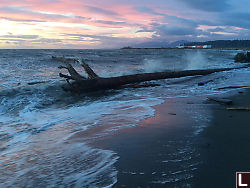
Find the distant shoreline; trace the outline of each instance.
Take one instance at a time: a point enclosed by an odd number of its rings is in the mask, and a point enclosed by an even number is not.
[[[186,49],[191,50],[250,50],[250,47],[246,48],[233,48],[235,47],[229,48],[208,48],[210,49],[196,48],[193,49],[189,48],[191,49],[187,48],[134,48],[130,47],[132,48],[121,48],[121,50],[188,50]]]
[[[134,48],[130,47],[132,48],[112,48],[96,49],[69,49],[65,48],[51,49],[47,48],[43,49],[33,48],[35,49],[29,48],[20,49],[12,48],[14,49],[8,48],[0,48],[0,50],[249,50],[250,52],[250,47],[244,48],[233,48],[235,47],[229,48],[218,48],[202,49],[198,48],[194,49],[180,48],[182,49],[178,48]]]

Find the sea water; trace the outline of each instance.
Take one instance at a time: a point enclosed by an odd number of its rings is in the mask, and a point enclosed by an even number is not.
[[[153,106],[162,103],[164,99],[171,98],[200,96],[226,92],[217,88],[235,85],[247,85],[249,76],[249,69],[241,69],[215,73],[205,76],[198,76],[151,81],[161,85],[156,87],[102,91],[77,95],[73,95],[62,90],[61,86],[67,82],[58,76],[60,63],[52,60],[52,56],[80,58],[88,63],[99,76],[106,77],[149,72],[172,71],[218,68],[243,66],[241,63],[235,63],[233,58],[237,51],[208,50],[199,50],[133,49],[129,50],[0,50],[0,187],[112,187],[117,181],[117,170],[114,165],[119,159],[119,155],[113,151],[100,148],[95,148],[90,144],[98,139],[111,135],[120,130],[135,126],[142,120],[154,116]],[[162,163],[175,162],[182,162],[187,153],[193,152],[191,147],[188,151],[180,149],[187,143],[180,144],[179,153],[171,155],[176,157]],[[73,66],[81,73],[85,75],[80,66],[74,62]],[[205,115],[198,114],[193,117],[199,120],[206,119]],[[195,133],[199,133],[203,125],[196,127]],[[173,177],[165,178],[165,182],[172,182]],[[203,86],[197,86],[198,82],[208,82]],[[165,183],[157,180],[153,183]],[[82,135],[80,140],[78,136]],[[31,84],[37,82],[42,83]]]

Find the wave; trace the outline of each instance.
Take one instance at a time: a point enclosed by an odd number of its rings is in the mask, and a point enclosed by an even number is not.
[[[0,187],[56,187],[60,186],[75,187],[111,187],[116,181],[117,172],[113,166],[118,158],[112,151],[92,148],[81,143],[51,143],[51,141],[45,141],[41,138],[33,140],[38,142],[30,144],[28,148],[16,151],[10,155],[10,153],[1,156],[0,167],[0,174],[1,172],[0,183]]]

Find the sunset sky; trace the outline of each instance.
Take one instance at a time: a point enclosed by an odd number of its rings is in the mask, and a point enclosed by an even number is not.
[[[150,41],[163,42],[173,42],[178,40],[201,41],[224,39],[250,39],[250,0],[19,0],[0,0],[0,48],[119,48],[124,46],[137,44]]]

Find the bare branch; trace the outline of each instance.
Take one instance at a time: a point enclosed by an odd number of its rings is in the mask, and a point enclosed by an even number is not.
[[[70,81],[68,80],[70,79],[66,79],[66,82],[70,85],[71,85]]]
[[[232,110],[245,111],[250,111],[250,107],[237,107],[235,108],[227,108],[227,110]]]
[[[69,80],[69,79],[73,80],[75,79],[71,76],[60,73],[59,72],[59,76],[65,78]]]
[[[72,79],[78,81],[85,80],[86,78],[80,75],[73,67],[68,61],[70,60],[77,61],[76,59],[71,59],[69,58],[67,59],[63,57],[61,58],[53,57],[53,59],[55,59],[59,61],[61,61],[67,66],[60,66],[57,68],[62,69],[67,69],[70,75],[70,79]],[[63,76],[60,77],[64,77],[67,78],[68,76],[66,75],[66,77],[65,76],[65,75]],[[62,73],[61,75],[63,75]]]
[[[83,61],[85,60],[80,61],[82,62],[78,61],[83,68],[86,73],[88,74],[88,78],[91,79],[98,78],[99,76],[92,70],[88,64]]]

